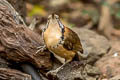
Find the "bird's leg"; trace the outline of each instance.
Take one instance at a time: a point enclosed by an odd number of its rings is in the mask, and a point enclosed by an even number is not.
[[[55,70],[49,71],[46,75],[48,76],[49,73],[53,73],[57,74],[60,70],[61,69],[63,69],[63,65],[64,66],[70,62],[72,60],[68,60],[66,61],[59,67]]]
[[[71,60],[68,60],[59,67],[54,71],[57,72],[61,69],[62,69],[62,67],[69,63]]]
[[[40,46],[36,48],[38,49],[36,52],[36,53],[45,51],[47,48],[45,44],[44,46]]]
[[[63,64],[63,65],[54,70],[49,71],[46,75],[48,76],[49,73],[53,73],[57,74],[60,70],[61,68],[62,70],[62,68],[66,63]]]
[[[60,68],[61,70],[62,68],[66,63],[63,64],[55,70],[55,72],[59,72]]]

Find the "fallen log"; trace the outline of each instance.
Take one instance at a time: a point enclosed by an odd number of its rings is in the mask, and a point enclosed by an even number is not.
[[[36,54],[37,51],[39,46],[43,46],[44,44],[44,43],[41,36],[37,34],[28,28],[27,26],[23,24],[19,24],[16,22],[19,18],[19,16],[11,13],[14,13],[14,9],[13,11],[12,8],[8,8],[8,6],[6,6],[3,4],[4,2],[6,0],[3,0],[3,2],[2,4],[2,0],[0,2],[0,52],[3,52],[1,53],[0,53],[0,57],[2,54],[2,57],[6,58],[6,59],[14,61],[18,63],[19,62],[29,62],[36,66],[37,68],[48,69],[52,66],[50,58],[50,52],[48,51],[40,52]]]
[[[17,70],[5,68],[0,68],[0,80],[32,80],[31,76],[23,73]]]

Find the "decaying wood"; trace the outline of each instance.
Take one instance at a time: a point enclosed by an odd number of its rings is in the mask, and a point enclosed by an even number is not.
[[[32,80],[30,75],[25,74],[19,71],[13,69],[1,68],[0,69],[0,80]]]
[[[0,68],[9,68],[9,67],[11,64],[6,60],[0,57]]]
[[[20,15],[18,12],[16,12],[16,11],[13,7],[9,2],[11,2],[11,3],[16,4],[15,2],[17,2],[18,0],[10,1],[10,0],[7,1],[5,0],[0,0],[0,5],[3,5],[7,7],[11,14],[14,17],[14,21],[16,21],[17,24],[23,24],[26,26],[25,22],[23,21],[22,17]],[[17,6],[14,5],[14,7],[16,7],[17,10],[18,10]],[[21,0],[22,1],[22,0]],[[9,1],[9,2],[8,1]],[[25,15],[25,14],[24,14]]]
[[[7,0],[15,9],[20,15],[25,21],[26,13],[26,1],[24,0]]]
[[[3,57],[9,60],[12,60],[18,62],[30,62],[35,65],[35,66],[39,68],[42,68],[49,69],[47,68],[51,67],[50,54],[51,53],[47,51],[45,52],[40,52],[36,54],[37,50],[38,50],[37,47],[45,45],[44,44],[44,43],[40,35],[39,35],[35,33],[27,27],[25,25],[17,24],[15,20],[15,18],[11,13],[8,7],[2,4],[1,3],[3,1],[0,1],[0,44],[1,44],[0,47],[0,52],[4,52],[4,54],[2,54]]]

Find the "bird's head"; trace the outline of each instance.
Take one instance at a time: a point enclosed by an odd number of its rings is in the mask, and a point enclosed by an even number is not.
[[[61,22],[58,15],[54,14],[52,14],[48,16],[47,25],[46,24],[46,29],[50,27],[53,28],[54,28],[57,29],[55,28],[59,29],[63,34],[64,32],[64,26]]]

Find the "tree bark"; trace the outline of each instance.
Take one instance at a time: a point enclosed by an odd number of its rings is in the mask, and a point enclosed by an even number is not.
[[[0,54],[1,56],[9,60],[12,60],[16,62],[29,62],[35,65],[36,67],[46,69],[50,68],[52,66],[50,58],[50,53],[51,52],[47,51],[36,53],[38,51],[37,47],[45,45],[44,44],[42,37],[31,30],[26,26],[21,24],[16,23],[17,19],[15,22],[15,20],[17,16],[13,14],[10,14],[15,10],[9,10],[12,8],[9,8],[3,4],[2,5],[2,1],[0,1],[0,45],[1,43],[0,48],[0,52],[3,52],[1,53]],[[4,4],[4,0],[3,0],[3,2]]]
[[[1,68],[0,69],[0,80],[32,80],[30,75],[25,74],[19,71],[13,69]]]
[[[26,4],[25,0],[7,0],[15,9],[20,15],[25,21],[26,13]]]

